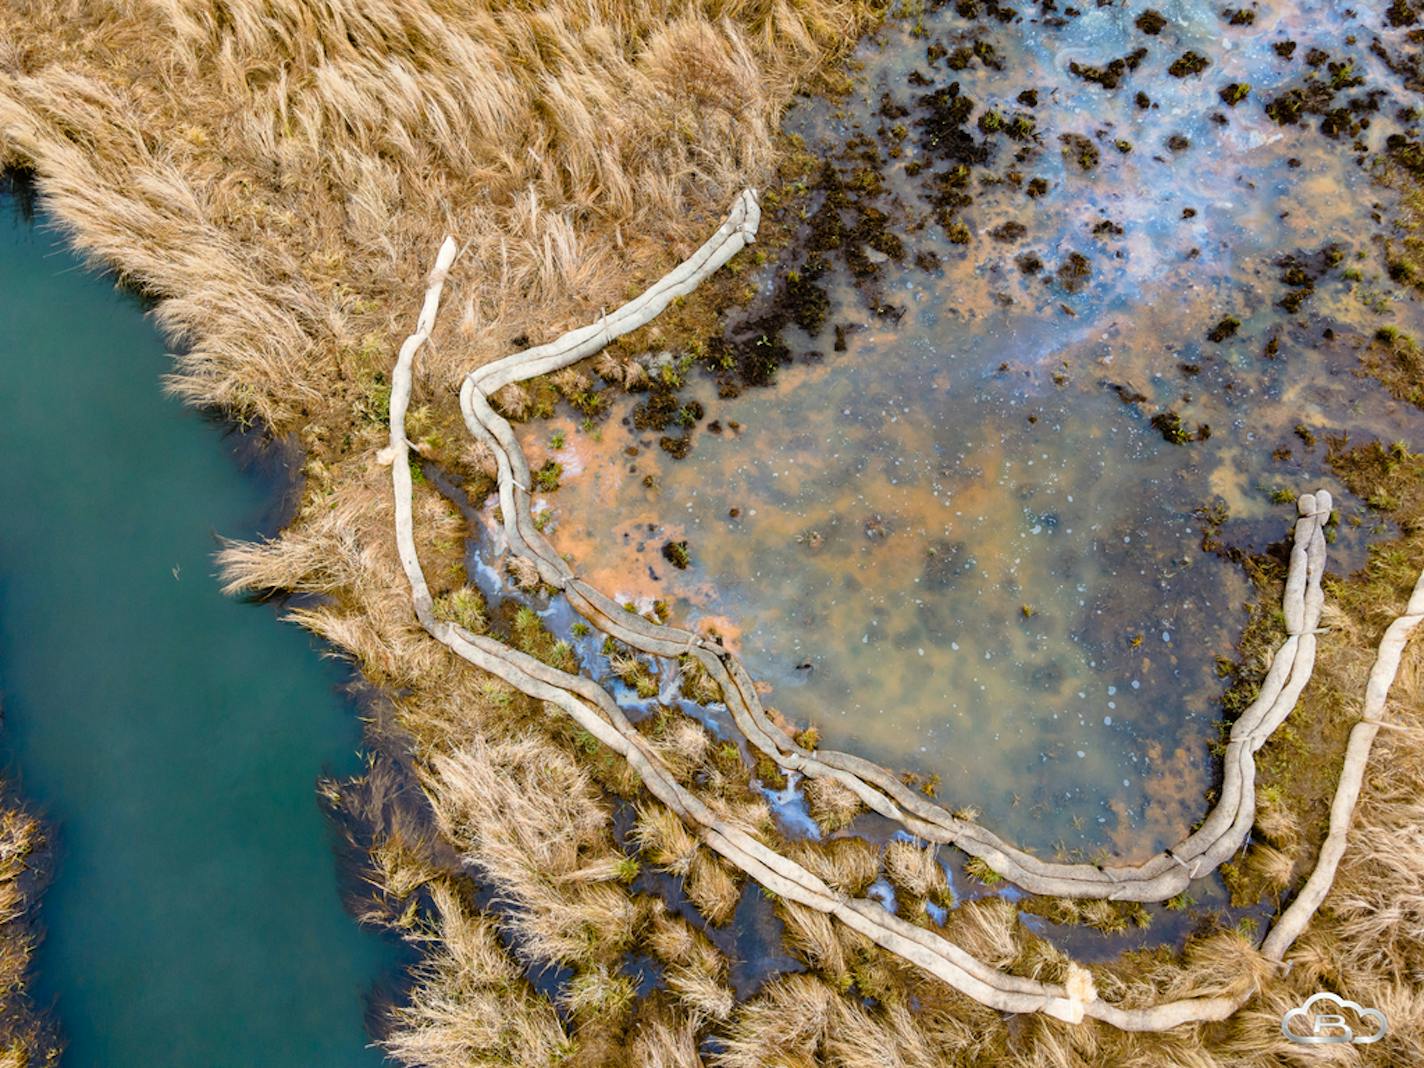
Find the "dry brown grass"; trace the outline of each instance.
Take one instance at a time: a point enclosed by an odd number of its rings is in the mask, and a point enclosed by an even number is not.
[[[189,345],[174,385],[186,397],[288,426],[330,403],[354,406],[357,389],[385,364],[392,329],[442,231],[465,241],[459,338],[429,361],[429,381],[449,384],[475,358],[495,354],[518,332],[541,333],[620,299],[629,280],[668,260],[737,189],[770,173],[776,119],[788,97],[863,25],[868,6],[855,0],[687,2],[453,6],[418,0],[71,2],[18,2],[0,15],[0,160],[34,166],[50,201],[81,247],[165,299],[159,315]]]
[[[473,482],[489,477],[489,459],[454,433],[448,387],[466,368],[504,351],[516,336],[542,337],[581,321],[682,256],[733,191],[770,173],[775,119],[792,91],[853,38],[873,6],[853,0],[508,5],[388,1],[14,0],[0,9],[0,163],[33,167],[48,204],[81,248],[159,299],[158,317],[184,350],[173,385],[185,398],[300,432],[308,452],[306,501],[293,530],[271,546],[229,548],[223,563],[237,588],[314,590],[330,599],[296,618],[358,659],[369,677],[404,692],[398,709],[444,833],[512,907],[506,920],[532,957],[574,963],[582,981],[569,1002],[580,1013],[617,1005],[625,990],[611,966],[638,934],[641,911],[619,883],[602,794],[539,707],[455,664],[413,624],[392,550],[385,474],[371,460],[382,439],[382,383],[416,298],[429,251],[447,229],[466,243],[450,293],[460,312],[441,327],[422,366],[411,426],[418,449]],[[1266,968],[1245,939],[1228,933],[1193,943],[1183,961],[1163,954],[1098,971],[1103,995],[1132,1004],[1258,982],[1260,997],[1228,1024],[1148,1038],[1034,1019],[1010,1032],[997,1016],[918,977],[912,1014],[904,970],[859,941],[796,922],[803,951],[880,1003],[873,1012],[812,975],[783,978],[731,1014],[721,1065],[943,1063],[1262,1065],[1282,1063],[1278,1013],[1323,982],[1387,1010],[1396,1028],[1372,1055],[1384,1063],[1423,1063],[1424,871],[1417,840],[1424,771],[1416,732],[1383,733],[1336,890],[1284,977]],[[430,888],[426,962],[389,1046],[405,1064],[542,1063],[564,1052],[568,1040],[547,1000],[532,994],[485,918],[390,844],[377,860],[396,895]],[[1424,560],[1416,478],[1394,489],[1404,539],[1360,581],[1331,589],[1343,608],[1307,697],[1345,720],[1380,630]],[[696,939],[654,920],[650,935],[680,970],[687,1004],[634,1022],[630,1047],[649,1064],[696,1064],[699,1029],[726,1008],[721,981]],[[988,957],[1046,977],[1063,965],[989,903],[955,916],[956,933]],[[428,487],[417,487],[416,531],[438,595],[458,590],[458,519]],[[860,808],[844,789],[821,779],[807,784],[813,813],[827,830],[845,825]],[[1266,806],[1259,827],[1284,854],[1315,822]],[[691,873],[698,850],[662,825],[644,847]],[[827,868],[847,891],[865,878],[864,858],[848,853]],[[1418,652],[1401,680],[1399,716],[1420,707]],[[0,977],[22,975],[29,943],[0,956]],[[728,899],[726,882],[705,865],[709,907]],[[1260,872],[1278,881],[1284,861],[1261,853]],[[25,908],[4,888],[0,916]],[[763,818],[749,802],[741,819],[752,827]]]
[[[652,953],[669,965],[693,969],[710,978],[720,981],[727,977],[728,961],[702,932],[691,925],[686,919],[670,912],[659,900],[652,911],[645,943]]]
[[[659,1008],[647,1014],[632,1031],[628,1052],[630,1064],[643,1068],[702,1068],[703,1062],[699,1052],[699,1020],[684,1013],[680,1014]]]
[[[305,502],[293,528],[269,546],[228,546],[221,561],[234,590],[306,589],[326,598],[292,616],[357,660],[369,679],[400,693],[395,723],[406,731],[445,834],[510,903],[521,946],[539,958],[570,960],[591,976],[632,937],[637,909],[622,886],[597,876],[617,869],[599,789],[570,771],[578,739],[505,685],[475,678],[415,627],[389,539],[388,485],[372,457],[381,444],[394,342],[410,319],[429,250],[447,230],[464,243],[449,316],[423,358],[408,427],[416,448],[480,492],[489,485],[491,456],[465,443],[449,387],[468,368],[505,351],[516,336],[546,337],[623,300],[627,289],[684,257],[734,191],[772,176],[779,111],[877,14],[867,0],[661,0],[652,4],[440,2],[432,0],[17,0],[0,8],[0,165],[32,168],[48,208],[83,250],[159,301],[156,315],[181,350],[171,386],[187,400],[298,433],[307,453]],[[459,569],[459,519],[427,486],[417,486],[415,524],[435,594],[453,619],[476,621]],[[459,1060],[458,983],[430,973],[416,997],[440,997],[441,1020],[402,1016],[397,1027],[441,1036],[431,1049]],[[399,900],[427,876],[387,838],[374,860],[376,875]],[[511,994],[505,1011],[530,1015],[529,1034],[541,1034],[547,1006]],[[709,866],[700,879],[711,907],[728,896],[725,874]],[[748,824],[765,816],[742,797],[725,802]],[[470,1013],[488,1011],[485,994],[471,988]],[[685,1020],[667,1031],[686,1049]],[[535,794],[557,799],[548,806],[518,800]]]
[[[58,1063],[59,1047],[54,1037],[41,1021],[27,995],[29,971],[35,944],[33,908],[37,877],[33,867],[35,858],[45,847],[44,831],[40,822],[22,808],[7,799],[0,809],[0,1065],[9,1064],[30,1068]]]
[[[639,810],[633,833],[633,837],[643,855],[656,867],[671,874],[683,876],[688,874],[699,847],[697,838],[672,811],[655,803]]]
[[[741,872],[706,848],[699,848],[693,856],[684,884],[684,889],[689,899],[712,924],[721,924],[730,921],[740,899],[745,879]]]
[[[712,740],[706,729],[700,724],[687,716],[677,715],[670,718],[664,728],[653,737],[653,747],[671,774],[684,785],[690,784],[708,756],[712,746]]]
[[[880,859],[877,850],[862,838],[834,838],[820,843],[797,842],[789,850],[789,856],[835,889],[854,896],[860,896],[879,875]]]
[[[812,968],[824,974],[839,989],[844,988],[849,979],[849,969],[844,948],[832,920],[825,914],[791,902],[782,902],[778,910],[786,929],[784,941],[788,949]]]
[[[896,888],[913,898],[923,900],[945,884],[945,875],[937,860],[937,848],[932,845],[920,846],[902,839],[897,839],[890,842],[885,849],[883,862],[887,877]]]
[[[1006,968],[1019,954],[1018,912],[1012,903],[997,897],[987,897],[965,903],[950,913],[946,925],[946,933],[956,943],[986,963],[999,968]]]
[[[703,972],[694,968],[674,966],[666,971],[665,978],[668,988],[683,1005],[692,1018],[700,1022],[707,1021],[721,1022],[726,1020],[731,1014],[735,1004],[734,996],[731,990]]]
[[[832,833],[845,827],[864,809],[858,797],[846,786],[832,778],[810,778],[803,783],[803,791],[810,814],[825,834]]]
[[[688,654],[680,659],[680,689],[683,695],[701,704],[722,700],[721,688],[712,678],[700,661]],[[631,366],[642,367],[635,363]]]
[[[565,989],[562,999],[563,1004],[574,1017],[603,1024],[624,1022],[631,1011],[636,997],[636,988],[632,978],[614,970],[607,965],[597,965],[574,976]]]
[[[537,961],[600,965],[611,961],[631,944],[638,920],[636,908],[615,880],[621,855],[612,847],[607,807],[581,766],[534,735],[525,733],[493,744],[477,738],[454,752],[432,755],[424,782],[442,830],[472,864],[500,888],[503,901],[512,906],[505,921],[528,954]],[[609,878],[603,882],[565,878],[570,873],[588,870],[591,860],[605,860]]]
[[[548,1064],[567,1051],[570,1043],[551,1005],[536,994],[500,944],[494,923],[470,909],[450,883],[441,880],[429,888],[436,912],[427,926],[406,936],[423,948],[425,956],[415,973],[416,986],[409,1001],[395,1011],[395,1027],[384,1048],[400,1064],[433,1068],[462,1068],[469,1065]]]
[[[840,999],[822,982],[812,976],[794,975],[775,980],[756,997],[739,1008],[734,1026],[724,1040],[724,1050],[712,1061],[718,1068],[795,1068],[820,1063],[816,1058]]]

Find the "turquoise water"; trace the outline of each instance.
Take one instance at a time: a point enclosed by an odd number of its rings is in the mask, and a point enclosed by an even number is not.
[[[55,831],[55,878],[40,907],[45,938],[37,955],[36,999],[57,1015],[69,1066],[352,1066],[381,1064],[363,1023],[368,993],[395,972],[395,948],[357,925],[341,904],[332,832],[313,791],[319,775],[358,772],[359,722],[341,688],[350,676],[271,610],[222,597],[212,559],[218,535],[248,539],[270,524],[283,482],[278,471],[242,469],[240,438],[161,393],[166,349],[136,300],[81,266],[58,235],[24,221],[15,199],[0,192],[0,642],[0,690],[8,765]]]

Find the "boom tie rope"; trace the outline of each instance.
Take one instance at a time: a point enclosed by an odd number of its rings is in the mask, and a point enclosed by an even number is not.
[[[468,429],[495,454],[503,521],[512,554],[532,560],[542,581],[562,591],[574,609],[606,633],[643,652],[662,657],[691,653],[721,687],[727,707],[749,742],[787,770],[843,782],[873,809],[927,840],[956,845],[1031,892],[1115,900],[1162,900],[1213,869],[1240,847],[1254,820],[1254,754],[1294,706],[1313,669],[1325,554],[1323,526],[1332,506],[1328,492],[1302,495],[1283,602],[1288,636],[1274,656],[1258,697],[1234,724],[1226,755],[1221,799],[1197,833],[1141,865],[1104,867],[1043,862],[915,793],[878,765],[847,753],[806,751],[767,717],[745,668],[731,652],[687,630],[655,624],[627,612],[574,574],[534,525],[530,510],[529,467],[509,424],[490,407],[488,397],[502,386],[565,368],[652,319],[754,240],[760,216],[755,194],[742,192],[720,229],[688,259],[639,296],[597,322],[470,372],[461,384],[461,406]],[[1089,972],[1071,963],[1066,986],[1035,981],[996,970],[937,934],[900,919],[872,900],[847,896],[715,813],[675,780],[606,690],[591,679],[560,671],[498,641],[438,619],[414,544],[409,444],[404,433],[415,354],[430,337],[446,277],[457,253],[449,236],[440,247],[414,332],[403,342],[392,377],[389,445],[381,457],[392,465],[397,547],[418,620],[427,632],[463,659],[561,711],[628,761],[651,794],[685,820],[702,842],[775,894],[838,918],[882,946],[986,1005],[1003,1012],[1041,1012],[1072,1023],[1090,1016],[1127,1030],[1160,1031],[1188,1022],[1224,1019],[1251,995],[1187,998],[1131,1010],[1098,1000]],[[1408,635],[1424,616],[1423,575],[1405,614],[1387,632],[1366,693],[1364,719],[1353,728],[1321,858],[1299,897],[1282,916],[1262,949],[1280,961],[1327,894],[1341,855],[1372,742]]]

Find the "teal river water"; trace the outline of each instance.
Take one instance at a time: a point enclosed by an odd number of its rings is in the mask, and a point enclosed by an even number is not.
[[[166,348],[136,299],[81,266],[59,236],[24,219],[16,199],[0,190],[0,692],[6,717],[0,739],[12,775],[50,824],[56,843],[54,880],[42,900],[36,990],[41,1007],[54,1010],[67,1045],[66,1066],[356,1066],[381,1064],[363,1023],[369,994],[396,973],[396,948],[357,925],[342,906],[332,828],[313,792],[319,775],[358,772],[359,721],[342,688],[349,674],[268,609],[221,596],[212,559],[218,536],[249,538],[271,525],[284,482],[271,463],[240,465],[238,437],[161,393]]]

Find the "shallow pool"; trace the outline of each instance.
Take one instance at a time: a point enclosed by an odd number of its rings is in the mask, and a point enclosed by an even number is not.
[[[727,370],[714,379],[678,350],[644,357],[654,390],[618,401],[600,430],[567,413],[523,428],[531,464],[560,463],[562,488],[545,495],[552,541],[619,601],[655,599],[734,640],[772,705],[797,724],[817,723],[827,743],[939,781],[945,803],[978,807],[986,824],[1032,847],[1143,857],[1182,837],[1204,809],[1223,678],[1253,594],[1233,553],[1203,551],[1203,534],[1235,551],[1259,552],[1289,536],[1294,494],[1325,485],[1342,506],[1330,566],[1358,567],[1369,536],[1386,531],[1328,469],[1330,439],[1424,442],[1424,415],[1356,372],[1379,326],[1424,327],[1413,293],[1387,276],[1379,250],[1394,199],[1367,171],[1389,134],[1411,126],[1394,112],[1411,97],[1369,41],[1390,34],[1379,15],[1310,2],[1290,12],[1259,9],[1238,24],[1205,3],[1163,5],[1167,25],[1149,35],[1123,7],[1009,9],[972,2],[897,18],[856,54],[864,67],[847,99],[798,103],[785,123],[834,173],[815,171],[791,245],[749,276],[759,295],[726,336]],[[1344,115],[1280,124],[1263,105],[1324,82]],[[668,422],[651,405],[663,380],[688,378]],[[684,540],[691,566],[680,571],[662,549]],[[1204,72],[1176,66],[1189,52],[1210,59]]]

